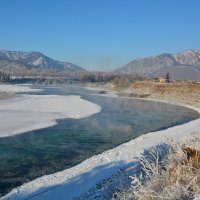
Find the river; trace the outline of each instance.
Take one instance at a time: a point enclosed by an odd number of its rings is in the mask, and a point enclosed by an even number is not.
[[[3,196],[12,189],[38,177],[49,174],[69,168],[78,164],[84,160],[92,156],[121,144],[148,132],[160,130],[173,126],[185,123],[192,120],[199,118],[199,113],[186,107],[177,106],[165,103],[143,100],[139,100],[127,98],[122,98],[97,95],[99,91],[94,91],[88,90],[79,86],[69,85],[62,85],[58,87],[33,86],[35,88],[41,88],[44,90],[33,94],[44,95],[78,95],[87,100],[101,106],[102,110],[98,113],[86,118],[78,119],[71,119],[57,120],[58,124],[55,126],[5,138],[0,138],[0,192]]]

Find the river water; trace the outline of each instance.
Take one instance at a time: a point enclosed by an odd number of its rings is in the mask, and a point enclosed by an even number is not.
[[[4,195],[14,188],[43,175],[52,173],[66,169],[78,164],[84,160],[94,155],[102,152],[137,137],[142,134],[152,131],[156,131],[184,123],[199,118],[199,113],[191,109],[159,102],[132,99],[128,98],[119,98],[97,95],[98,91],[90,91],[79,86],[67,85],[63,85],[58,87],[50,87],[38,86],[34,88],[41,88],[44,90],[33,94],[42,95],[79,95],[83,98],[101,106],[102,108],[101,112],[85,118],[79,119],[71,119],[57,120],[58,124],[52,127],[29,132],[23,134],[5,138],[0,138],[0,194]]]

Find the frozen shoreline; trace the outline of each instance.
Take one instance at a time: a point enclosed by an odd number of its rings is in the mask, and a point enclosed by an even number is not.
[[[14,85],[8,84],[0,84],[0,92],[14,93],[21,92],[33,92],[42,91],[39,89],[33,89],[28,86],[32,86],[29,84],[18,84]]]
[[[0,119],[1,123],[0,130],[0,137],[4,137],[11,136],[34,130],[48,127],[53,126],[57,124],[56,119],[72,118],[77,119],[89,116],[96,113],[100,112],[101,108],[97,105],[87,101],[83,99],[79,96],[69,96],[47,95],[24,95],[17,98],[6,100],[2,100],[0,103]]]
[[[87,101],[83,99],[79,96],[75,96],[43,95],[17,95],[17,97],[0,101],[0,120],[1,124],[0,129],[0,137],[6,137],[31,131],[49,127],[57,124],[56,119],[72,118],[77,119],[89,116],[96,113],[100,112],[101,107],[91,102]],[[15,85],[0,85],[0,91],[16,93],[17,92],[28,92],[41,91],[37,89],[32,89],[27,86]]]
[[[2,200],[14,199],[15,200],[24,200],[30,198],[34,200],[53,200],[57,199],[62,200],[67,199],[69,200],[78,197],[86,192],[97,184],[103,180],[108,178],[118,170],[126,166],[135,161],[133,158],[139,155],[138,154],[143,152],[144,148],[148,148],[162,142],[165,142],[167,137],[175,140],[175,141],[186,136],[190,133],[200,131],[200,118],[189,122],[185,124],[169,128],[165,130],[154,132],[152,132],[142,135],[139,137],[102,153],[103,154],[96,155],[71,168],[65,170],[54,174],[48,175],[38,178],[15,189],[10,192],[9,194],[2,198]],[[188,107],[197,111],[200,113],[200,109],[193,107],[184,105]],[[174,103],[172,102],[163,101],[169,103]],[[183,104],[178,104],[183,106]]]

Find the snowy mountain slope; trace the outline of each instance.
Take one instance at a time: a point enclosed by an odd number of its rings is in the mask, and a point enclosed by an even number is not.
[[[83,71],[85,70],[81,67],[76,65],[69,62],[64,62],[58,61],[46,56],[43,54],[39,52],[34,51],[32,52],[12,51],[6,51],[2,50],[1,52],[0,50],[0,68],[3,67],[9,67],[11,66],[20,68],[23,67],[30,69],[31,68],[51,69],[52,69],[60,71]]]
[[[136,59],[132,61],[120,68],[116,70],[117,72],[131,74],[138,74],[144,76],[149,76],[154,77],[165,76],[168,71],[173,79],[186,80],[200,80],[200,51],[198,50],[187,50],[176,54],[163,54],[156,56],[148,57],[144,58]]]

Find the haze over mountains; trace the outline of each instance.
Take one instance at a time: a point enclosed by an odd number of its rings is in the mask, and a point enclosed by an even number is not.
[[[74,64],[68,62],[64,62],[58,61],[46,56],[39,52],[34,51],[30,52],[14,51],[7,51],[3,50],[1,51],[0,52],[0,69],[3,68],[21,68],[30,69],[34,68],[47,69],[51,69],[59,71],[83,71],[85,70],[81,67]]]
[[[167,53],[156,56],[149,57],[136,59],[132,61],[120,68],[116,70],[118,72],[128,74],[138,74],[143,76],[158,77],[165,77],[168,71],[172,79],[181,80],[200,80],[200,51],[198,50],[187,50],[176,54],[167,54]]]
[[[132,61],[120,68],[114,71],[118,73],[133,74],[137,74],[142,76],[153,77],[165,77],[168,71],[171,78],[177,80],[200,80],[200,50],[188,50],[175,54],[169,54],[165,53],[160,55],[136,59]],[[46,56],[39,52],[34,51],[30,52],[14,51],[8,51],[2,50],[0,53],[0,70],[8,72],[12,72],[16,70],[43,69],[51,70],[51,69],[62,72],[63,71],[67,72],[86,71],[81,67],[76,65],[68,62],[64,62],[58,61]]]

